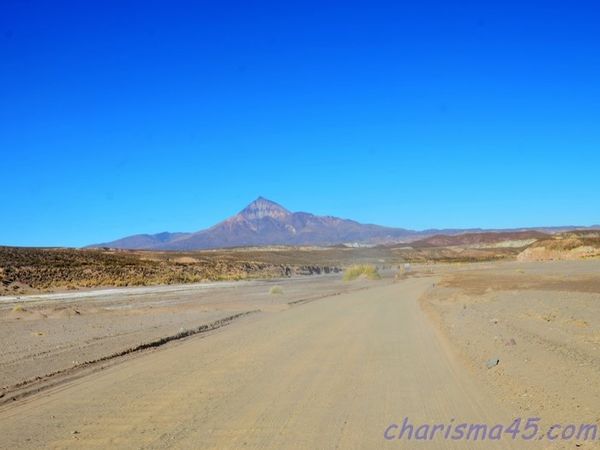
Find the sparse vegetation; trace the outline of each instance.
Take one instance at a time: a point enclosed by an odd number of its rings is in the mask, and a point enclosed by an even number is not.
[[[280,252],[274,252],[276,257],[270,257],[270,253],[235,251],[214,251],[186,253],[85,249],[53,249],[0,247],[0,295],[8,295],[99,287],[117,287],[191,283],[207,281],[238,280],[256,278],[270,278],[336,272],[341,269],[320,262],[312,263],[303,255],[295,258],[292,252],[284,258],[278,258]]]
[[[595,232],[586,232],[580,231],[560,234],[544,240],[540,240],[530,246],[518,255],[518,259],[525,261],[560,260],[592,258],[600,257],[600,239]]]
[[[358,278],[366,278],[370,280],[377,280],[381,278],[381,277],[376,266],[368,264],[362,264],[358,265],[353,265],[349,267],[344,271],[343,278],[344,281],[350,281],[354,280]]]
[[[437,262],[452,263],[490,261],[515,258],[522,250],[521,248],[476,248],[456,246],[447,247],[423,246],[412,243],[399,245],[352,248],[341,246],[323,248],[307,247],[283,247],[245,248],[180,252],[101,249],[28,248],[0,247],[0,295],[13,295],[85,288],[176,284],[209,281],[285,277],[295,275],[327,274],[341,272],[340,268],[352,264],[386,266]],[[591,234],[582,235],[570,233],[565,235],[580,241],[585,245],[592,245],[600,239]],[[359,268],[356,277],[363,275],[367,278],[378,276],[360,272]],[[347,277],[352,277],[357,268],[348,271]],[[539,245],[544,241],[537,241],[532,247]]]
[[[281,295],[284,293],[282,288],[280,287],[282,286],[272,286],[269,291],[270,294],[273,295]]]

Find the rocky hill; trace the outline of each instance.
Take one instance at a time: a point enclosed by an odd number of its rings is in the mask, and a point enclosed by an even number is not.
[[[517,257],[518,260],[525,261],[569,260],[574,260],[600,257],[600,233],[591,231],[577,231],[575,232],[564,233],[554,236],[550,236],[547,238],[536,242],[521,252]]]
[[[411,245],[415,247],[437,247],[460,246],[478,247],[503,246],[526,246],[540,239],[546,239],[550,237],[549,234],[534,230],[527,230],[523,231],[488,232],[472,233],[466,233],[455,235],[436,235],[413,242]]]

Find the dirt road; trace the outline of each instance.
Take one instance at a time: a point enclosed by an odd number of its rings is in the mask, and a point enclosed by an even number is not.
[[[490,443],[437,440],[426,442],[384,439],[384,432],[391,423],[400,424],[406,416],[414,424],[459,422],[506,423],[510,416],[459,363],[420,310],[417,299],[432,284],[432,279],[422,278],[326,298],[284,310],[248,317],[206,336],[194,338],[138,357],[0,410],[0,448],[168,448],[263,449],[304,448],[308,449],[403,448],[490,448]],[[511,448],[508,440],[496,448]]]
[[[15,389],[27,381],[36,385],[27,384],[27,389],[36,389],[40,378],[44,381],[48,375],[66,371],[72,373],[74,368],[153,342],[205,326],[210,326],[229,317],[254,311],[268,312],[283,310],[299,303],[369,287],[369,282],[346,283],[337,275],[319,275],[317,276],[264,280],[108,289],[19,297],[0,297],[0,368],[0,404],[5,402]],[[270,289],[277,286],[280,294],[272,294]],[[392,282],[389,276],[380,283]]]

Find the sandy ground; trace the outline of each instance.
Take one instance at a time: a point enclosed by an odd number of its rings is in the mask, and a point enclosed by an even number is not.
[[[0,394],[17,384],[56,372],[76,367],[87,361],[92,361],[168,336],[209,324],[242,313],[251,312],[268,313],[288,308],[295,303],[364,288],[364,283],[344,283],[338,274],[266,281],[225,282],[171,286],[127,288],[15,297],[0,297],[0,340],[3,344],[0,348]],[[277,295],[269,293],[272,286],[280,286],[283,294]]]
[[[489,391],[513,411],[515,416],[540,416],[542,425],[578,423],[600,424],[600,260],[534,263],[521,263],[483,264],[461,267],[441,274],[441,281],[421,299],[422,306],[448,339],[454,350],[473,377],[486,382]],[[591,448],[593,443],[574,440],[570,443],[557,444],[557,448]],[[491,369],[486,368],[485,362],[492,358],[501,360],[499,364]]]
[[[3,340],[1,375],[6,385],[58,367],[68,367],[74,357],[89,358],[130,345],[241,312],[258,311],[216,329],[92,367],[101,368],[0,406],[0,448],[274,448],[340,449],[407,448],[596,448],[598,442],[572,441],[473,441],[384,439],[384,433],[390,424],[400,424],[406,416],[412,424],[478,423],[509,426],[515,417],[539,417],[542,432],[552,424],[600,423],[600,362],[597,357],[600,338],[600,260],[538,263],[509,262],[417,267],[406,279],[342,283],[337,275],[272,282],[253,282],[140,291],[128,290],[69,298],[43,297],[15,305],[13,298],[0,302]],[[284,295],[268,294],[274,283],[282,287]],[[485,364],[488,359],[499,359],[499,364],[489,368]]]
[[[230,326],[203,338],[194,338],[161,351],[153,352],[107,369],[4,409],[0,414],[3,431],[0,445],[12,448],[253,448],[416,448],[411,442],[384,440],[384,430],[392,423],[398,423],[407,415],[414,422],[445,422],[453,418],[476,422],[507,421],[510,416],[455,360],[421,312],[417,299],[431,284],[431,279],[410,279],[398,283],[331,297],[274,313],[247,317]],[[420,448],[465,448],[464,443],[444,442],[424,442]],[[506,442],[495,448],[512,448]]]

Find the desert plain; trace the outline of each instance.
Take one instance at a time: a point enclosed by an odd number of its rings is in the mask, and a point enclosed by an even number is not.
[[[594,258],[538,261],[503,250],[495,257],[481,260],[424,258],[405,265],[399,255],[368,249],[354,251],[353,259],[378,266],[380,278],[345,280],[341,272],[348,261],[339,258],[340,248],[320,254],[318,264],[296,261],[288,272],[279,260],[277,270],[242,279],[142,286],[38,289],[28,292],[21,287],[0,297],[0,448],[250,448],[342,448],[594,448],[598,443],[588,439],[548,440],[543,433],[553,424],[600,424],[600,259]],[[540,436],[531,441],[505,439],[501,440],[397,439],[397,426],[407,417],[413,425],[456,422],[510,425],[515,418],[539,417]],[[453,248],[434,252],[467,252]]]

